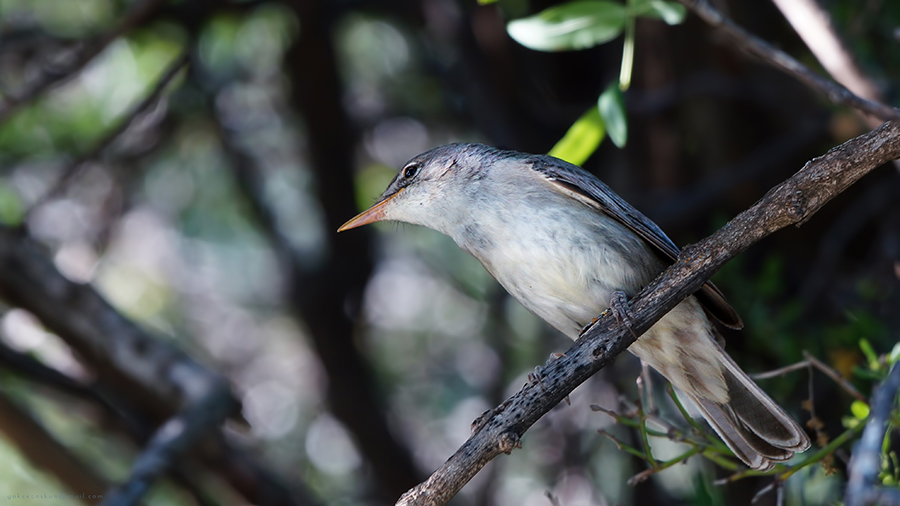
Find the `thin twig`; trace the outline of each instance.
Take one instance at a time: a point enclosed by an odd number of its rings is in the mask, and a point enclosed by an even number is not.
[[[655,460],[652,460],[653,467],[635,475],[628,480],[628,485],[634,485],[643,481],[644,481],[654,474],[658,473],[675,465],[682,463],[691,457],[698,454],[702,453],[703,448],[699,447],[692,447],[679,456],[664,462],[659,462]]]
[[[875,83],[860,68],[851,52],[842,41],[835,29],[829,14],[814,0],[772,0],[826,71],[837,81],[853,93],[865,99],[876,101],[883,100]],[[871,129],[877,126],[877,118],[867,117],[866,121]]]
[[[866,403],[867,401],[866,397],[861,394],[857,389],[838,372],[812,355],[808,352],[804,350],[803,353],[805,359],[812,365],[824,373],[832,379],[847,392],[856,399]]]
[[[721,30],[733,40],[740,49],[787,73],[825,96],[834,103],[853,108],[886,121],[900,119],[900,112],[885,104],[859,97],[842,86],[819,75],[786,53],[777,49],[761,39],[749,33],[715,9],[705,0],[678,0],[709,24]]]
[[[26,215],[25,222],[32,211],[53,198],[61,194],[69,184],[82,170],[86,163],[96,158],[130,127],[136,118],[155,104],[170,83],[189,62],[189,54],[184,52],[172,62],[146,96],[126,113],[121,118],[112,129],[101,138],[91,149],[80,156],[65,167],[51,188],[33,204]]]
[[[761,373],[749,374],[749,377],[755,380],[763,380],[781,376],[794,371],[807,368],[811,365],[809,361],[802,361],[781,368]]]

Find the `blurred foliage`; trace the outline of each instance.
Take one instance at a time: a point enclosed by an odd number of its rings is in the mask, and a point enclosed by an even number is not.
[[[310,331],[285,302],[293,292],[279,251],[261,226],[247,185],[235,176],[235,150],[246,154],[262,183],[259,194],[305,269],[314,270],[330,252],[319,173],[312,165],[307,125],[293,100],[296,73],[322,70],[296,67],[290,53],[305,28],[290,2],[224,2],[214,7],[180,0],[112,42],[79,73],[26,105],[0,125],[0,223],[27,226],[68,278],[93,284],[117,309],[230,378],[248,424],[230,421],[226,432],[279,472],[285,481],[303,483],[326,504],[372,504],[372,466],[391,464],[367,462],[353,435],[325,405],[329,379],[309,338]],[[385,2],[327,4],[327,23],[344,89],[340,98],[354,135],[341,146],[356,159],[355,200],[361,210],[372,204],[405,160],[431,147],[452,141],[479,141],[557,156],[595,172],[642,211],[670,202],[690,211],[676,217],[653,215],[680,245],[712,231],[710,216],[732,216],[809,160],[863,129],[857,117],[818,101],[806,88],[740,56],[672,1],[645,0],[550,3],[502,0],[487,6],[444,0],[398,7]],[[424,471],[438,466],[467,438],[471,421],[519,388],[533,368],[569,344],[505,294],[481,266],[444,236],[418,227],[383,223],[374,229],[372,256],[376,267],[358,309],[347,303],[346,314],[359,314],[354,340],[373,369],[392,429]],[[836,226],[873,187],[898,185],[894,172],[874,173],[800,229],[782,232],[728,264],[715,279],[746,322],[744,331],[727,333],[728,350],[747,371],[775,369],[804,360],[805,350],[840,372],[866,397],[900,355],[900,328],[896,212],[889,204],[861,216],[850,231]],[[622,357],[529,431],[522,449],[492,464],[483,477],[463,491],[462,501],[473,504],[546,505],[548,492],[563,504],[742,504],[772,481],[749,473],[723,487],[713,483],[740,471],[721,444],[657,388],[661,415],[685,437],[676,441],[641,408],[651,399],[633,385],[640,369],[632,357]],[[5,101],[121,21],[136,4],[125,0],[0,0],[0,93]],[[785,478],[786,504],[824,504],[840,499],[846,451],[868,416],[868,407],[822,375],[793,372],[760,384],[804,423],[814,407],[820,445],[771,473]],[[0,368],[0,393],[9,396],[99,476],[121,481],[139,447],[90,402],[67,397]],[[891,103],[896,103],[900,53],[895,31],[900,22],[900,2],[826,2],[838,30]],[[66,344],[21,310],[6,308],[0,320],[0,342],[89,385],[93,373]],[[164,89],[162,100],[132,122],[126,132],[81,168],[60,194],[47,198],[64,169],[108,135],[185,49],[192,55],[192,68]],[[0,439],[0,494],[66,489],[34,466],[5,437]],[[733,0],[731,12],[741,25],[815,65],[772,6]],[[770,146],[782,136],[793,139],[796,121],[825,125],[815,139],[784,155]],[[146,504],[190,504],[196,500],[170,481],[163,481]],[[201,488],[223,505],[243,501],[218,479],[201,472]],[[896,430],[885,441],[881,480],[897,484]],[[758,151],[770,153],[741,175],[727,170]],[[712,180],[715,197],[696,196]],[[638,474],[647,481],[630,486],[627,479]]]

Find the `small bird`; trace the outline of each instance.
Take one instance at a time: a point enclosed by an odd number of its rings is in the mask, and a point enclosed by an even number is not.
[[[674,261],[680,251],[658,226],[618,196],[599,179],[579,167],[553,157],[502,150],[479,144],[452,144],[432,149],[413,158],[402,168],[375,204],[340,227],[339,232],[374,222],[390,220],[426,226],[449,236],[463,249],[473,255],[502,286],[524,306],[573,340],[607,307],[614,296],[632,297]],[[689,398],[734,453],[752,469],[767,470],[810,447],[806,433],[740,369],[717,342],[716,333],[708,315],[733,328],[742,328],[742,321],[715,286],[709,283],[679,304],[629,347],[629,351],[654,368]]]

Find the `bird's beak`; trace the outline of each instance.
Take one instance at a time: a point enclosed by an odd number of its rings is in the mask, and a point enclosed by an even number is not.
[[[404,188],[399,189],[399,190],[383,200],[375,204],[365,211],[359,214],[342,225],[337,231],[340,232],[383,220],[385,215],[385,209],[391,200],[395,198]]]

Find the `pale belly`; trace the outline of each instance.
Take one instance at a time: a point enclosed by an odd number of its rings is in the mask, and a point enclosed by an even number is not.
[[[619,223],[597,212],[583,210],[568,218],[579,225],[564,232],[557,225],[561,212],[549,210],[549,225],[533,219],[504,236],[496,237],[493,246],[480,251],[471,251],[508,292],[530,310],[572,339],[577,338],[581,329],[608,307],[614,291],[623,291],[629,296],[633,296],[663,270],[664,265],[645,242]]]

